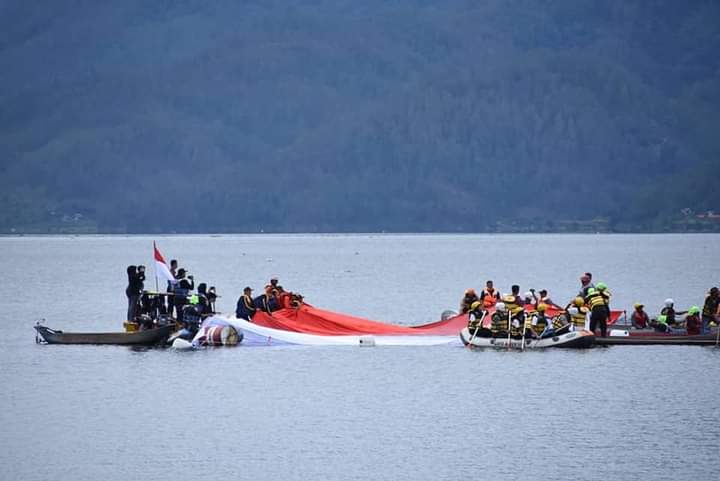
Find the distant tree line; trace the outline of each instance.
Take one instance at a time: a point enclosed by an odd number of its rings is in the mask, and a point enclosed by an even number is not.
[[[40,9],[27,2],[8,1],[0,7],[0,232],[235,232],[412,231],[719,230],[718,223],[686,219],[681,210],[720,210],[716,188],[720,163],[720,5],[713,1],[504,0],[431,2],[422,0],[306,1],[165,1],[115,0],[104,2],[58,0]]]

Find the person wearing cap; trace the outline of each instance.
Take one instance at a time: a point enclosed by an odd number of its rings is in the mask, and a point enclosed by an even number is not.
[[[274,277],[270,279],[270,285],[271,285],[273,289],[277,289],[279,280],[278,279],[277,277]]]
[[[539,296],[538,304],[545,304],[549,308],[553,308],[558,310],[562,310],[562,307],[554,303],[549,296],[547,289],[542,289],[538,292]]]
[[[644,305],[640,303],[636,303],[634,306],[634,311],[631,316],[631,323],[634,329],[646,329],[649,325],[649,317],[644,310]]]
[[[706,334],[710,332],[710,322],[717,322],[720,313],[720,291],[717,286],[710,289],[705,299],[702,310],[702,334]]]
[[[473,303],[479,300],[475,290],[472,288],[468,288],[465,292],[460,305],[460,312],[464,314],[469,312]]]
[[[252,296],[252,288],[248,286],[244,288],[243,293],[240,297],[237,302],[236,309],[236,317],[240,319],[244,319],[250,321],[252,320],[252,318],[256,311]]]

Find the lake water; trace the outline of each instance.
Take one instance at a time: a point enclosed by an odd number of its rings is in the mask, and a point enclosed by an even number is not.
[[[48,325],[66,330],[120,330],[125,311],[125,266],[141,263],[151,266],[153,237],[0,237],[0,263],[6,296],[0,350],[0,480],[274,479],[291,480],[355,479],[420,480],[488,479],[715,480],[720,463],[720,349],[666,346],[596,348],[587,351],[507,352],[474,352],[458,347],[236,347],[191,352],[115,347],[35,345],[32,324],[43,317]],[[201,281],[218,287],[218,310],[231,312],[243,286],[260,287],[273,276],[316,306],[389,322],[424,323],[436,320],[444,309],[456,308],[464,289],[493,278],[503,292],[516,282],[522,289],[547,287],[557,303],[567,303],[578,290],[578,276],[588,270],[611,287],[614,309],[630,308],[638,300],[656,313],[668,296],[682,309],[701,303],[705,290],[720,283],[717,255],[719,235],[375,235],[331,236],[163,236],[155,239],[167,259],[176,258]]]

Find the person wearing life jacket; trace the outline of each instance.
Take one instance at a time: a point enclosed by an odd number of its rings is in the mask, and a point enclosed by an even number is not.
[[[698,306],[692,306],[688,311],[685,319],[685,323],[686,331],[688,335],[697,335],[701,334],[702,323],[700,313],[702,312]]]
[[[469,311],[468,322],[468,329],[471,336],[484,337],[492,337],[491,323],[491,319],[487,311],[483,308],[483,304],[479,301],[475,301],[471,306],[471,310]]]
[[[473,303],[479,300],[475,290],[472,288],[468,288],[465,292],[460,304],[460,312],[464,314],[469,312]]]
[[[278,286],[279,296],[279,305],[281,309],[288,309],[292,308],[292,293],[285,291],[282,286]]]
[[[269,284],[265,286],[264,293],[256,297],[253,301],[253,303],[256,309],[265,312],[270,313],[270,308],[269,303],[272,291],[272,286]]]
[[[501,297],[499,291],[494,288],[493,280],[489,280],[486,282],[486,286],[481,293],[480,297],[483,303],[484,307],[488,308],[492,307],[499,301]]]
[[[199,301],[198,305],[198,309],[204,317],[210,313],[210,306],[209,301],[207,295],[207,284],[203,282],[198,284],[197,290],[197,294]]]
[[[702,325],[701,330],[702,334],[706,334],[710,332],[710,324],[713,322],[717,323],[720,315],[720,290],[716,287],[712,287],[705,298],[702,311]]]
[[[542,289],[537,293],[539,294],[538,305],[541,304],[545,304],[547,307],[551,307],[559,310],[563,309],[560,306],[554,303],[548,294],[548,292],[546,289]]]
[[[252,296],[252,288],[248,286],[243,289],[243,295],[238,299],[235,312],[238,319],[244,319],[250,321],[255,313],[257,309],[254,304]]]
[[[567,309],[567,313],[569,316],[569,321],[572,325],[574,330],[584,330],[586,327],[586,322],[589,311],[585,304],[583,297],[577,296],[572,303]]]
[[[491,317],[491,332],[493,337],[503,337],[507,335],[509,323],[509,312],[503,302],[498,302],[495,306],[495,311]]]
[[[174,288],[174,301],[177,313],[177,320],[182,322],[183,312],[183,308],[187,303],[187,299],[191,294],[191,292],[194,288],[194,279],[192,275],[187,275],[187,271],[183,268],[179,268],[177,276],[177,282]]]
[[[273,288],[268,299],[268,308],[269,312],[274,312],[281,309],[279,295],[280,297],[279,291]]]
[[[594,333],[599,326],[602,338],[607,336],[607,322],[609,315],[609,301],[610,295],[605,284],[601,282],[596,287],[588,289],[588,294],[585,300],[590,310],[590,331]]]
[[[540,338],[543,334],[547,334],[548,332],[552,330],[550,320],[546,317],[547,305],[543,303],[539,303],[537,307],[536,312],[532,317],[531,323],[533,331],[536,337]]]
[[[681,323],[678,322],[677,317],[678,315],[682,315],[687,313],[687,311],[676,311],[674,308],[674,303],[673,299],[669,298],[664,301],[664,307],[661,309],[660,316],[658,316],[658,320],[663,316],[663,323],[669,327],[675,329],[681,328]]]
[[[644,310],[644,305],[637,302],[634,306],[634,310],[631,316],[631,323],[634,329],[646,329],[649,325],[649,318],[647,314]]]
[[[523,304],[526,306],[533,306],[535,309],[538,304],[538,299],[536,295],[535,294],[535,289],[531,289],[525,293],[523,297]]]

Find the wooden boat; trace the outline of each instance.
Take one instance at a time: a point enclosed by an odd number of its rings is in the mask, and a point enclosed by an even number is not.
[[[505,336],[496,338],[475,336],[474,339],[466,326],[460,333],[460,338],[464,345],[474,348],[517,349],[523,348],[530,350],[552,348],[588,348],[592,346],[596,338],[591,332],[585,330],[568,332],[561,333],[555,336],[547,337],[540,339],[526,339],[523,347],[521,339],[509,339]]]
[[[611,335],[604,337],[597,336],[594,341],[599,345],[687,345],[714,346],[717,342],[717,332],[701,335],[688,335],[658,332],[650,330],[620,330],[614,329],[610,331]]]
[[[168,324],[152,329],[130,332],[73,333],[56,330],[38,324],[33,327],[47,344],[84,344],[107,345],[140,345],[149,346],[161,343],[175,330],[175,324]]]

